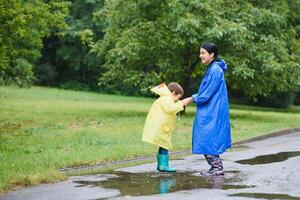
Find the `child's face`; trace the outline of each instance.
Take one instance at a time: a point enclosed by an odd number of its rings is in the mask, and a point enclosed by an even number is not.
[[[182,94],[178,94],[176,95],[173,91],[172,95],[173,93],[173,97],[174,101],[178,101],[182,96]]]

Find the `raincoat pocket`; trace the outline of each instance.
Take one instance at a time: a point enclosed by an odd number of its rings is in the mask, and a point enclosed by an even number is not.
[[[169,133],[171,129],[170,128],[169,126],[163,124],[162,127],[164,132]]]
[[[165,142],[169,143],[171,137],[170,133],[171,135],[171,128],[167,125],[162,125],[162,130],[163,130],[160,134],[160,138]]]

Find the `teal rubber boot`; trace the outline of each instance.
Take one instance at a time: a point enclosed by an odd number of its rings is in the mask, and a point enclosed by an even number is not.
[[[176,186],[176,179],[172,177],[168,178],[165,178],[165,177],[159,180],[159,193],[162,194],[169,193],[171,188],[174,186]]]
[[[176,169],[171,167],[170,168],[169,161],[169,155],[167,154],[157,154],[157,170],[161,172],[176,172]]]

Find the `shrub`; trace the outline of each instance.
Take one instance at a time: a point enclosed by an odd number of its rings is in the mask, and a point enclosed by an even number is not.
[[[58,86],[63,89],[68,89],[80,91],[88,91],[91,89],[86,84],[75,81],[68,81],[64,83],[62,83]]]

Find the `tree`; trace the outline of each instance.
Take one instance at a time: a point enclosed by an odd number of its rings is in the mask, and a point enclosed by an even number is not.
[[[101,22],[93,22],[93,12],[103,7],[103,0],[88,0],[90,1],[73,0],[70,9],[70,13],[65,22],[68,24],[69,28],[62,32],[61,36],[52,35],[44,40],[43,56],[40,59],[38,64],[35,69],[38,81],[38,84],[45,85],[54,85],[64,87],[68,87],[80,89],[84,87],[96,89],[97,87],[97,81],[101,68],[101,59],[92,53],[90,53],[91,48],[95,40],[101,39],[103,35],[101,26]]]
[[[226,42],[233,48],[226,49],[225,55],[232,66],[232,70],[229,78],[231,88],[242,91],[248,97],[255,101],[258,96],[267,97],[276,93],[281,93],[286,91],[295,86],[299,78],[299,64],[296,59],[294,52],[291,51],[289,41],[295,36],[290,32],[294,27],[288,22],[289,10],[287,1],[283,0],[275,1],[250,1],[246,4],[236,8],[242,8],[242,11],[236,10],[237,15],[232,19],[242,25],[241,28],[244,28],[243,34],[226,35]]]
[[[198,58],[199,45],[205,41],[212,41],[218,44],[223,57],[228,62],[229,70],[227,77],[231,92],[240,92],[254,102],[257,96],[268,96],[275,92],[282,92],[294,87],[299,80],[300,72],[297,57],[290,48],[289,41],[295,39],[295,27],[290,22],[289,13],[292,12],[287,0],[248,1],[208,0],[201,1],[194,0],[190,1],[170,0],[172,1],[146,0],[137,1],[133,0],[124,1],[118,0],[105,1],[105,7],[96,14],[97,20],[105,20],[105,37],[96,43],[94,50],[105,57],[104,72],[100,78],[99,84],[105,88],[119,90],[127,94],[145,94],[148,88],[162,81],[179,81],[186,89],[189,85],[193,85],[194,77],[200,77],[205,69],[199,69]],[[297,13],[294,9],[293,13]]]
[[[0,0],[0,20],[1,24],[0,31],[0,81],[2,84],[9,83],[15,83],[21,86],[30,85],[34,79],[33,66],[40,55],[40,51],[43,45],[42,40],[43,38],[53,32],[57,32],[65,28],[64,17],[66,16],[68,9],[68,5],[67,1],[59,0],[51,0],[46,3],[41,0],[31,0],[27,1],[19,0]]]

